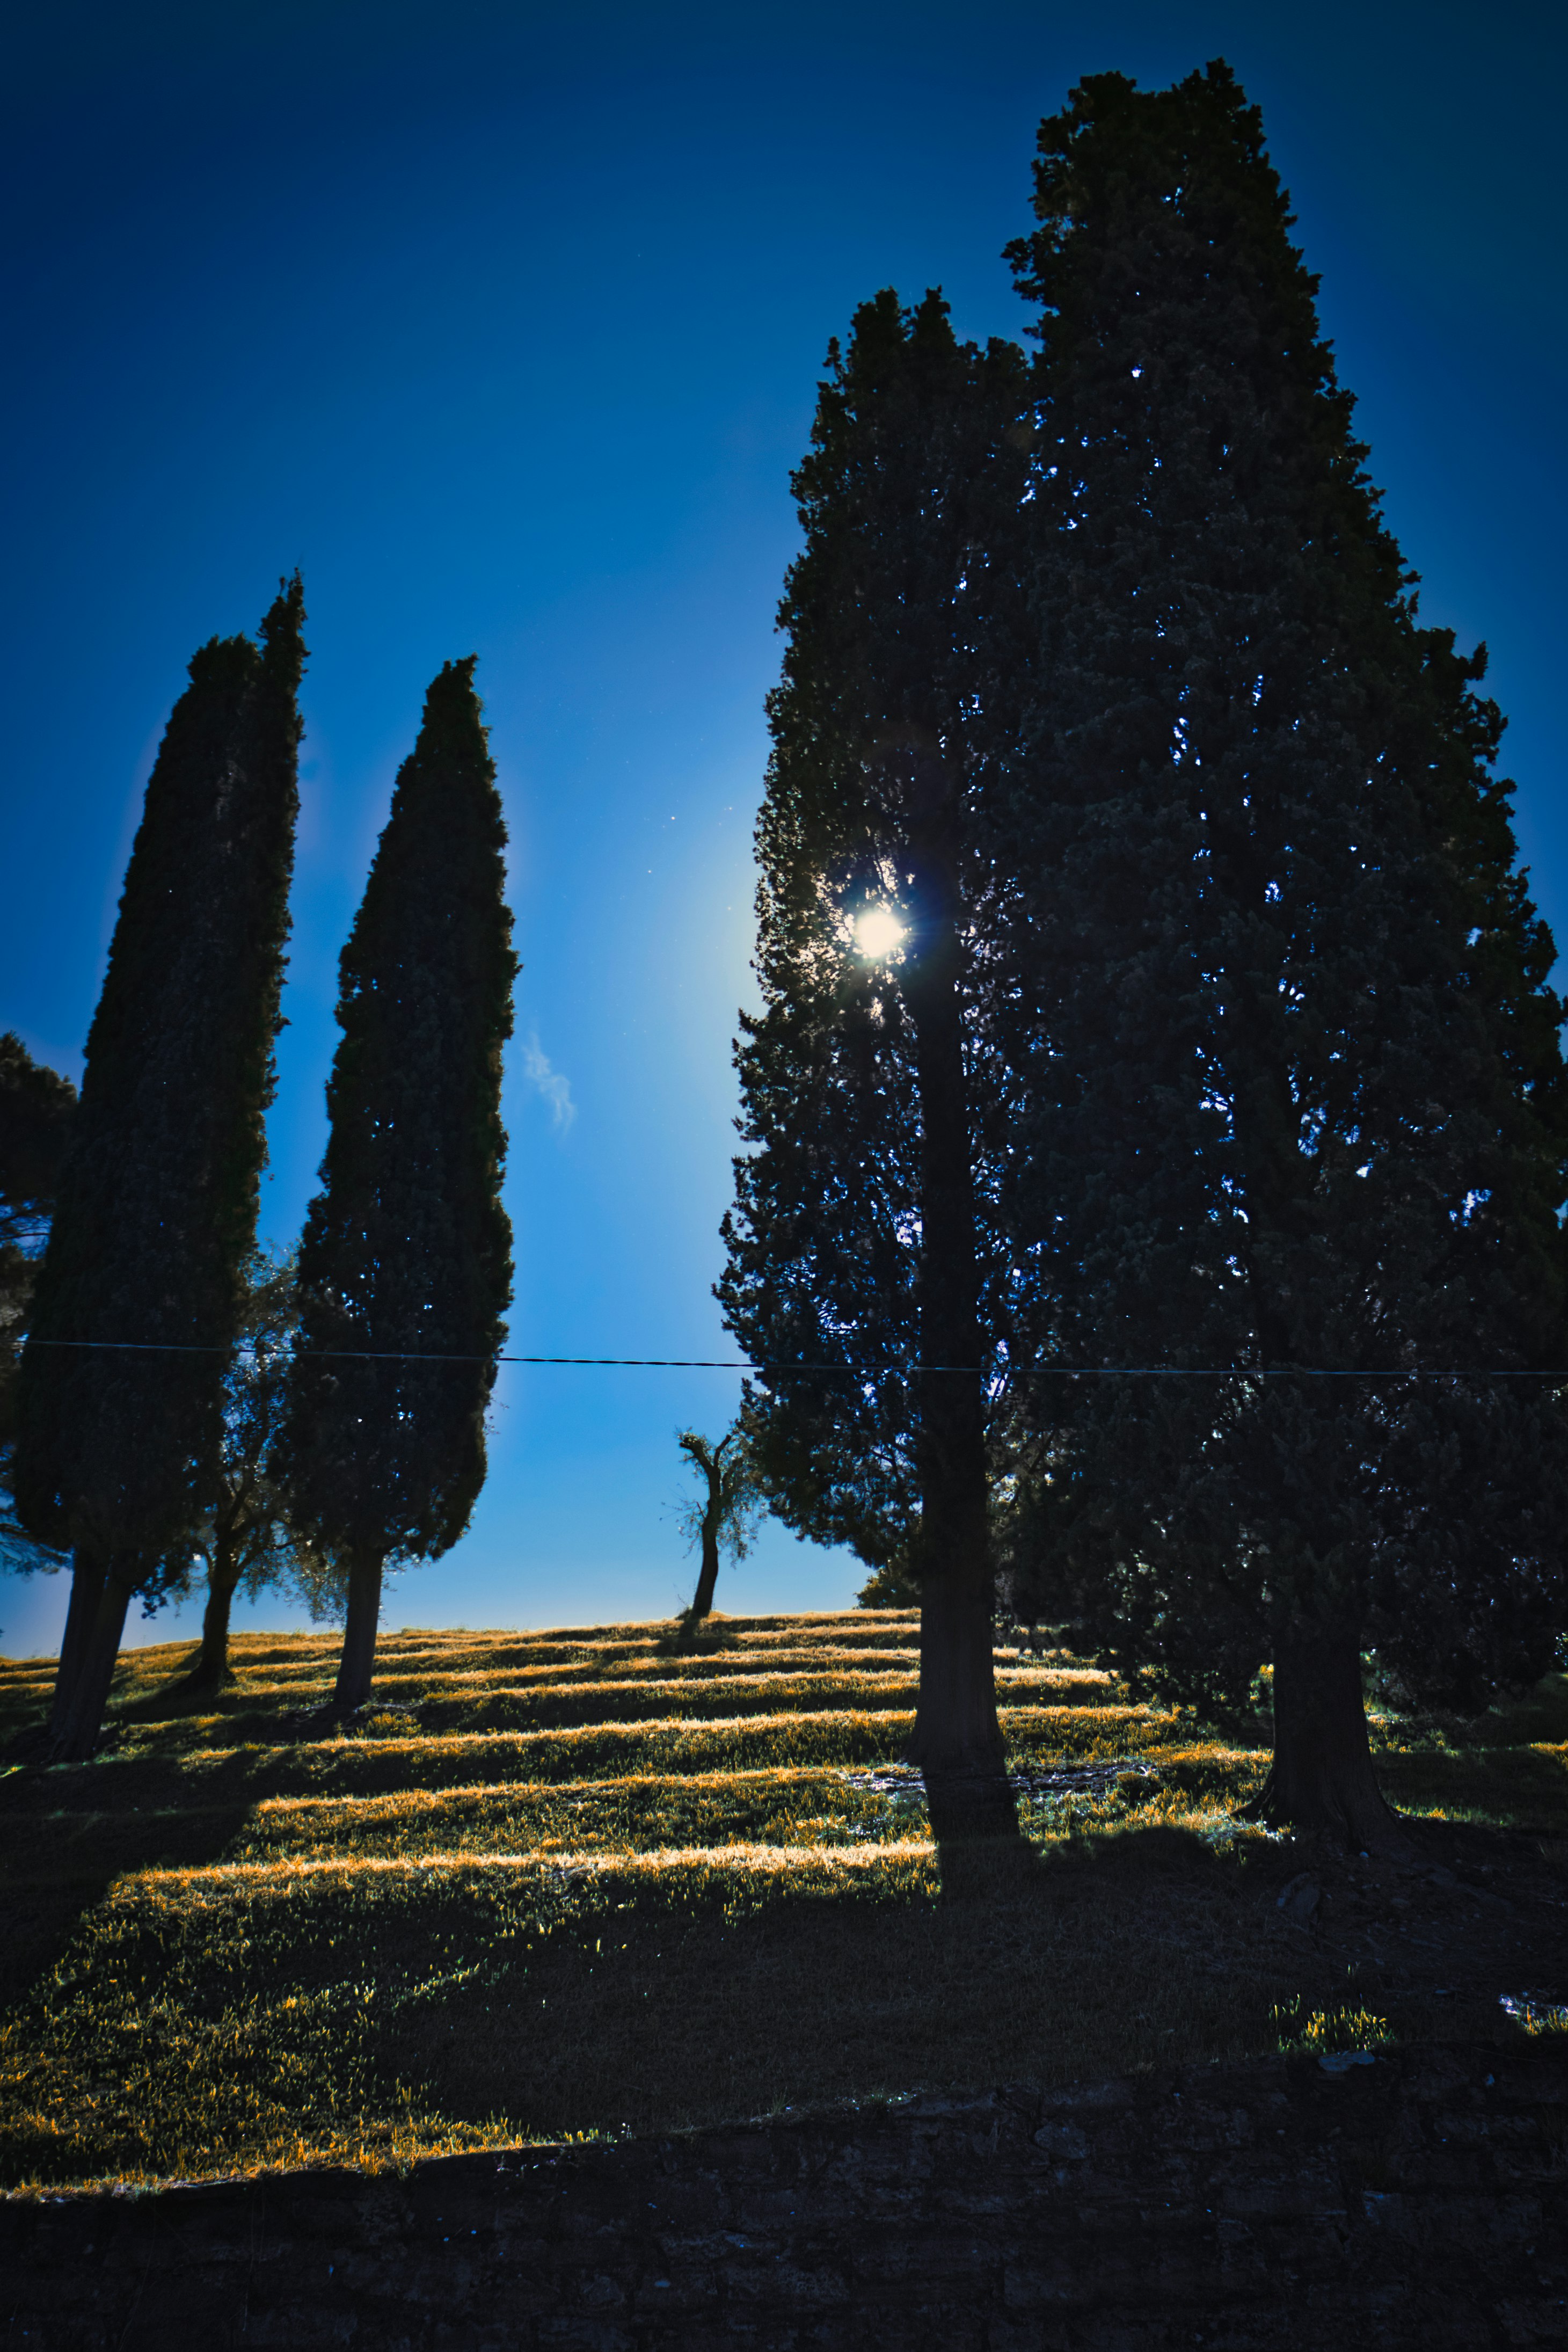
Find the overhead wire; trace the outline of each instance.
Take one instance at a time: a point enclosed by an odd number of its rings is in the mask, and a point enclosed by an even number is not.
[[[1032,1374],[1073,1379],[1404,1380],[1414,1379],[1568,1381],[1568,1370],[1554,1368],[1338,1368],[1298,1365],[1210,1367],[1155,1366],[1063,1366],[1047,1362],[1028,1366]],[[714,1369],[744,1372],[815,1372],[859,1376],[864,1369],[849,1363],[786,1360],[771,1360],[612,1358],[509,1353],[486,1354],[383,1349],[308,1349],[293,1351],[307,1360],[387,1361],[614,1369]],[[26,1340],[29,1346],[131,1352],[228,1354],[230,1348],[221,1344],[81,1340],[38,1338]],[[983,1365],[908,1364],[883,1368],[905,1374],[983,1373]]]

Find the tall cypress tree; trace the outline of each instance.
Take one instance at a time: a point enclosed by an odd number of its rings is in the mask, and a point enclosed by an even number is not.
[[[73,1584],[52,1723],[57,1755],[89,1755],[99,1729],[131,1595],[152,1588],[200,1507],[221,1432],[222,1375],[243,1300],[243,1265],[253,1245],[280,995],[296,813],[303,597],[298,577],[285,584],[260,627],[260,648],[244,636],[209,641],[193,658],[148,785],[99,1001],[88,1040],[79,1108],[35,1297],[19,1386],[16,1489],[19,1517],[40,1540],[75,1549]]]
[[[998,1322],[996,1077],[988,1040],[994,973],[987,953],[988,872],[974,850],[974,810],[989,773],[988,730],[1009,651],[1011,511],[1016,500],[1025,370],[1013,346],[959,346],[938,293],[906,313],[886,291],[858,310],[847,351],[831,350],[807,458],[793,479],[807,541],[788,579],[779,620],[790,641],[768,712],[775,745],[758,834],[760,1020],[746,1020],[738,1060],[745,1109],[721,1298],[729,1327],[765,1371],[746,1403],[753,1455],[774,1508],[804,1535],[849,1543],[873,1566],[894,1563],[918,1581],[922,1601],[920,1695],[912,1748],[942,1818],[983,1814],[997,1799],[1002,1748],[993,1688],[986,1401]]]
[[[1013,250],[1025,291],[1041,303],[1046,438],[1037,484],[1036,618],[1042,649],[998,860],[1011,875],[1017,1063],[1030,1073],[1009,1199],[1036,1371],[1025,1392],[1033,1466],[1017,1538],[1025,1580],[1081,1613],[1110,1656],[1208,1705],[1242,1696],[1260,1662],[1272,1661],[1276,1751],[1263,1811],[1370,1846],[1396,1836],[1369,1758],[1359,1658],[1369,1646],[1421,1695],[1465,1706],[1545,1667],[1561,1612],[1568,1463],[1559,1405],[1531,1370],[1560,1360],[1563,1086],[1548,937],[1528,903],[1492,760],[1500,722],[1448,635],[1417,625],[1412,579],[1381,519],[1254,110],[1221,65],[1161,93],[1099,76],[1041,129],[1034,235]],[[1151,1368],[1176,1378],[1064,1380],[1061,1368]]]
[[[506,1144],[499,1109],[502,1049],[512,1025],[511,918],[503,898],[505,825],[469,659],[445,665],[430,688],[415,747],[398,772],[391,811],[341,962],[338,1019],[343,1033],[328,1087],[330,1137],[298,1254],[300,1347],[294,1361],[282,1458],[298,1525],[349,1567],[348,1622],[334,1706],[346,1711],[369,1696],[385,1563],[439,1556],[464,1533],[485,1476],[485,1420],[511,1289],[510,1227],[498,1196]]]

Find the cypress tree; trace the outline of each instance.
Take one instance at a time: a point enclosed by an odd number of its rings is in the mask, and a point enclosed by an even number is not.
[[[938,1820],[982,1819],[1001,1801],[1001,1748],[993,1680],[987,1421],[998,1318],[996,1078],[988,1040],[994,972],[987,953],[988,874],[974,850],[974,812],[989,775],[988,731],[1009,653],[1009,548],[1025,371],[1016,349],[957,344],[939,293],[905,313],[887,290],[857,310],[847,351],[831,348],[808,457],[793,479],[807,542],[787,580],[779,623],[790,641],[768,714],[775,744],[758,830],[760,1020],[745,1018],[737,1058],[745,1111],[721,1297],[728,1326],[763,1371],[744,1408],[753,1456],[772,1507],[802,1535],[849,1544],[874,1568],[896,1563],[922,1592],[920,1696],[910,1759],[922,1764]]]
[[[464,1533],[485,1476],[485,1419],[511,1288],[510,1227],[498,1196],[506,1144],[499,1109],[502,1047],[511,1030],[512,922],[503,897],[506,832],[470,658],[445,665],[430,688],[415,747],[398,772],[389,817],[340,965],[340,1043],[328,1088],[330,1136],[298,1253],[300,1346],[294,1360],[282,1454],[297,1523],[321,1550],[348,1564],[348,1618],[334,1708],[350,1710],[370,1695],[384,1565],[442,1554]]]
[[[1023,1274],[1030,1476],[1014,1536],[1022,1591],[1087,1624],[1109,1657],[1211,1707],[1242,1698],[1260,1662],[1272,1661],[1276,1749],[1261,1811],[1370,1847],[1398,1839],[1369,1758],[1359,1661],[1368,1648],[1420,1696],[1466,1707],[1545,1668],[1563,1600],[1564,1425],[1540,1369],[1560,1360],[1563,1098],[1550,940],[1529,904],[1493,761],[1500,721],[1448,634],[1418,626],[1413,580],[1382,520],[1255,111],[1223,65],[1149,95],[1116,74],[1088,80],[1040,131],[1034,235],[1013,250],[1024,290],[1041,304],[1046,439],[1038,471],[1035,616],[1041,648],[997,859],[1013,877],[1009,962],[1020,980],[1012,1054],[1028,1084],[1007,1210]],[[1151,1368],[1178,1378],[1065,1380],[1064,1368]]]
[[[130,1597],[156,1589],[201,1504],[221,1435],[222,1376],[244,1297],[243,1265],[254,1241],[282,975],[296,810],[303,596],[298,577],[285,584],[260,627],[260,647],[243,636],[212,640],[194,656],[149,782],[87,1054],[78,1112],[36,1291],[19,1386],[16,1489],[19,1517],[40,1541],[75,1548],[73,1583],[51,1730],[58,1757],[89,1755],[99,1730]]]

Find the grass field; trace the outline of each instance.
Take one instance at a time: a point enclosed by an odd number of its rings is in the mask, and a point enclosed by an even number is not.
[[[332,1636],[241,1637],[234,1682],[199,1713],[169,1694],[188,1644],[128,1653],[116,1688],[110,1746],[91,1764],[0,1777],[0,1858],[7,1916],[0,1982],[0,2186],[158,2179],[324,2159],[382,2162],[522,2139],[664,2130],[828,2101],[891,2099],[932,2087],[1072,2079],[1276,2047],[1281,2014],[1354,2014],[1374,1995],[1386,2031],[1431,2030],[1437,1991],[1421,1977],[1407,1895],[1348,1881],[1333,1934],[1292,1930],[1275,1897],[1302,1865],[1302,1851],[1231,1818],[1263,1770],[1262,1752],[1213,1741],[1071,1658],[997,1657],[1009,1758],[1026,1780],[1016,1846],[936,1849],[917,1780],[891,1770],[913,1719],[915,1620],[902,1612],[847,1615],[720,1621],[713,1650],[683,1654],[667,1626],[622,1625],[537,1635],[402,1633],[382,1642],[375,1703],[351,1729],[323,1735],[319,1715],[336,1665]],[[1559,1890],[1568,1823],[1568,1688],[1560,1678],[1465,1740],[1380,1726],[1385,1783],[1478,1886],[1516,1865]],[[1498,1994],[1540,1977],[1538,1960],[1476,1908],[1480,1926],[1443,1947],[1442,2021],[1495,2031]],[[41,1711],[49,1664],[0,1663],[0,1739]]]

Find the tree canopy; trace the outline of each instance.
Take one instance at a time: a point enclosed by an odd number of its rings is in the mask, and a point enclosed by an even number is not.
[[[736,1563],[747,1557],[764,1506],[744,1423],[737,1421],[718,1441],[691,1430],[678,1433],[677,1443],[700,1482],[699,1492],[677,1505],[676,1517],[689,1545],[699,1549],[699,1580],[685,1622],[694,1625],[711,1613],[722,1555]]]
[[[58,1555],[26,1534],[16,1518],[10,1494],[11,1456],[15,1435],[16,1375],[39,1254],[47,1241],[59,1169],[73,1129],[78,1091],[68,1079],[34,1060],[21,1039],[10,1032],[0,1034],[0,1566],[16,1573],[42,1565],[58,1566]]]

